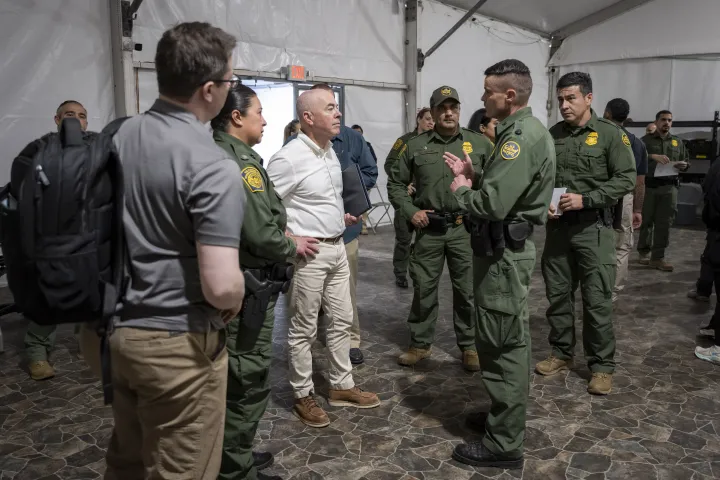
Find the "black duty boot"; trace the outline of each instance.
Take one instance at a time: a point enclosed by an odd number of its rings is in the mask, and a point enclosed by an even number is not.
[[[401,288],[408,288],[408,282],[406,277],[397,277],[396,280],[396,285]]]
[[[271,466],[274,462],[274,457],[272,453],[268,452],[257,452],[253,451],[252,453],[254,464],[257,470],[262,470],[267,468]]]
[[[489,451],[482,442],[473,442],[460,444],[453,450],[452,458],[457,461],[464,464],[479,467],[488,467],[508,469],[519,469],[523,468],[524,459],[522,454],[517,457],[505,456],[499,456]]]
[[[274,475],[267,475],[260,472],[258,472],[257,479],[260,480],[282,480],[282,477]]]
[[[352,365],[358,365],[363,363],[364,361],[364,357],[362,351],[358,348],[351,348],[349,353],[349,357]]]

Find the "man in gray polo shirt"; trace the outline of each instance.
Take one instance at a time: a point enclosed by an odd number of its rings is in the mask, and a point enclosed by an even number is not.
[[[238,255],[245,197],[239,167],[214,141],[206,124],[222,109],[230,87],[238,81],[233,75],[230,59],[237,40],[209,23],[183,23],[165,32],[158,43],[155,61],[160,97],[148,112],[124,121],[114,140],[124,166],[125,203],[124,224],[129,256],[127,268],[128,286],[119,318],[110,339],[112,365],[114,430],[107,455],[107,479],[216,479],[219,471],[222,448],[227,376],[224,323],[240,311],[245,289]]]

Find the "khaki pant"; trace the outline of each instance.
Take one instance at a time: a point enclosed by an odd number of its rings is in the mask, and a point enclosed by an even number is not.
[[[629,256],[632,250],[633,244],[633,230],[632,223],[634,194],[627,194],[623,199],[621,230],[616,230],[616,276],[614,288],[614,297],[623,290],[628,277],[628,268]]]
[[[355,239],[345,245],[347,258],[350,271],[350,295],[353,312],[353,320],[350,332],[350,348],[360,348],[361,333],[358,314],[356,293],[359,257],[359,240]]]
[[[327,320],[327,346],[329,351],[330,369],[328,373],[330,388],[341,390],[353,388],[352,369],[349,357],[350,337],[353,315],[352,301],[350,297],[350,273],[345,246],[341,237],[336,243],[320,242],[319,251],[314,257],[301,258],[296,261],[292,286],[287,297],[289,321],[288,337],[289,357],[289,380],[294,392],[295,398],[304,398],[314,391],[312,379],[312,360],[311,347],[317,336],[318,316],[321,305]]]
[[[125,327],[116,329],[109,340],[112,362],[114,429],[107,455],[106,480],[162,480],[216,480],[220,469],[224,427],[228,358],[225,346],[225,331],[202,333],[188,333],[138,329]]]

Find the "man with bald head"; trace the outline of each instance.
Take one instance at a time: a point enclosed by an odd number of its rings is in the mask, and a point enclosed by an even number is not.
[[[327,345],[329,352],[330,370],[328,374],[330,386],[328,402],[333,406],[350,406],[358,408],[375,408],[381,403],[377,395],[362,390],[354,385],[349,354],[353,310],[350,298],[350,271],[343,236],[346,227],[357,224],[358,219],[344,212],[342,196],[343,190],[341,165],[332,147],[331,139],[339,134],[341,115],[333,93],[321,88],[302,93],[298,98],[296,108],[301,130],[296,139],[288,143],[268,161],[267,172],[287,210],[287,229],[289,234],[319,239],[317,255],[295,259],[295,272],[288,298],[288,316],[289,378],[295,397],[294,414],[305,424],[314,427],[329,426],[329,417],[314,399],[311,347],[316,338],[319,311],[322,306],[327,319]]]

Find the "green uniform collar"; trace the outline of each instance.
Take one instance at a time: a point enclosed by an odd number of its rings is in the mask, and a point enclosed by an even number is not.
[[[458,132],[447,140],[444,138],[434,129],[430,132],[430,139],[433,140],[435,139],[442,143],[447,144],[453,141],[456,137],[460,137],[460,139],[463,139],[463,129],[459,127]]]
[[[588,122],[584,126],[578,127],[572,126],[567,123],[568,122],[564,122],[564,128],[570,132],[574,134],[581,132],[587,129],[596,132],[599,130],[597,125],[600,120],[593,109],[591,109],[591,116]]]
[[[496,126],[496,139],[502,135],[504,131],[512,127],[518,121],[525,118],[532,116],[532,111],[531,107],[523,107],[511,115],[501,122]]]
[[[254,162],[261,165],[262,163],[261,157],[249,146],[241,140],[225,132],[219,131],[214,131],[213,134],[214,139],[217,144],[226,148],[226,150],[232,151],[235,155],[237,159]]]

